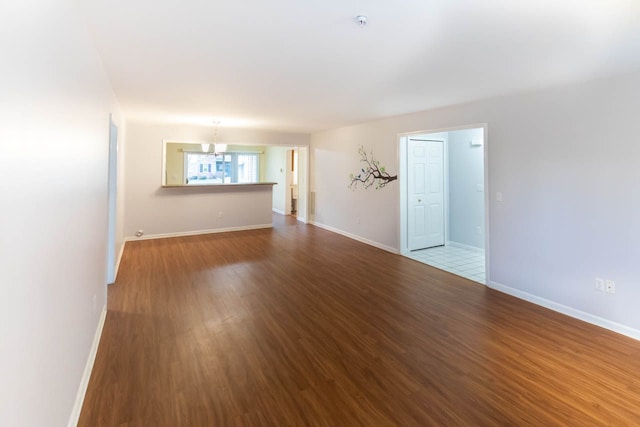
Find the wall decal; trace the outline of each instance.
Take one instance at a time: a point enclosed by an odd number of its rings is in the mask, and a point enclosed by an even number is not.
[[[349,188],[355,190],[360,182],[365,189],[367,189],[375,184],[375,189],[380,189],[386,186],[390,182],[397,180],[397,175],[392,176],[386,171],[384,166],[380,166],[379,161],[374,159],[372,150],[368,155],[363,146],[359,146],[358,151],[361,157],[360,162],[364,163],[365,167],[360,169],[362,170],[356,174],[350,174],[350,181]]]

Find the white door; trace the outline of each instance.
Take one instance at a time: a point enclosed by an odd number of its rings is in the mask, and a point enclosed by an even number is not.
[[[407,154],[408,176],[408,246],[409,250],[415,250],[444,245],[444,141],[409,139]]]

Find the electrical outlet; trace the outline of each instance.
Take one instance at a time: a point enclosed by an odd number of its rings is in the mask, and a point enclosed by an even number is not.
[[[605,283],[605,289],[606,293],[613,294],[615,294],[615,284],[613,280],[606,280]]]
[[[477,226],[476,229],[477,234],[480,235],[482,234],[482,230],[481,226]]]
[[[596,290],[601,292],[605,292],[605,283],[604,279],[600,278],[596,278],[595,281],[595,286]]]
[[[222,218],[223,216],[223,212],[221,211],[219,211],[217,216],[219,217],[217,218]]]

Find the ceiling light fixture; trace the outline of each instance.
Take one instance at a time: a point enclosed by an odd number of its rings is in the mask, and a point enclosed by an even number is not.
[[[225,143],[217,143],[217,133],[220,123],[219,119],[218,121],[214,121],[215,128],[214,135],[214,149],[216,154],[218,154],[225,153],[227,149],[227,144]]]
[[[213,120],[214,127],[213,144],[202,144],[202,149],[204,153],[218,155],[226,152],[227,148],[227,143],[217,143],[217,138],[218,128],[220,124],[219,120]],[[213,152],[209,151],[211,146],[213,146]]]
[[[356,18],[356,21],[360,27],[362,27],[366,26],[368,21],[366,16],[362,15],[358,15]]]

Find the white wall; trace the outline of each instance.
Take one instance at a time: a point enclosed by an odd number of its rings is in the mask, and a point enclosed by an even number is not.
[[[484,248],[484,175],[484,163],[483,146],[471,146],[471,140],[482,142],[484,129],[473,129],[448,132],[448,144],[449,222],[449,241],[478,248]]]
[[[119,259],[122,252],[125,236],[124,222],[125,220],[125,194],[126,166],[125,162],[126,158],[126,127],[123,120],[118,127],[118,141],[117,164],[117,177],[116,212],[116,245],[115,249],[116,253],[116,278],[117,280],[118,265]]]
[[[126,131],[125,190],[125,209],[124,232],[126,237],[133,237],[138,229],[144,230],[145,235],[170,234],[267,224],[271,224],[271,187],[252,188],[232,192],[208,188],[181,188],[175,189],[161,188],[163,140],[182,141],[212,141],[214,130],[210,127],[183,125],[163,125],[133,122],[128,122]],[[309,145],[309,134],[282,133],[242,129],[219,128],[217,141],[230,144],[269,145]],[[223,212],[222,217],[217,216],[219,212]]]
[[[490,278],[493,286],[502,285],[633,329],[640,330],[640,312],[636,309],[640,295],[640,220],[640,166],[639,121],[636,114],[640,109],[640,72],[615,78],[412,114],[314,134],[310,140],[313,166],[312,191],[316,191],[316,221],[394,248],[399,248],[399,185],[392,183],[386,189],[350,192],[347,188],[349,173],[358,170],[357,145],[365,145],[394,174],[397,170],[397,135],[402,132],[443,129],[488,122],[488,150],[490,205]],[[612,296],[594,291],[595,276],[616,280],[617,294]],[[503,192],[504,202],[496,202],[496,191]]]
[[[273,203],[272,207],[274,211],[284,214],[291,210],[286,205],[286,184],[287,162],[286,154],[289,148],[285,147],[267,147],[265,151],[266,180],[277,184],[273,187]]]
[[[308,162],[309,152],[308,147],[300,147],[298,150],[298,195],[297,216],[299,220],[308,221]]]
[[[2,289],[0,310],[0,426],[62,426],[68,424],[106,296],[107,186],[109,113],[114,113],[115,122],[121,125],[122,120],[100,61],[72,1],[25,0],[18,2],[5,2],[0,8],[0,50],[2,57],[0,84],[0,144],[2,151],[0,158],[0,266]]]
[[[375,158],[392,176],[399,173],[397,150],[396,133],[386,122],[372,122],[366,124],[318,133],[311,136],[310,159],[311,164],[310,191],[316,191],[314,223],[331,227],[356,235],[388,247],[398,248],[398,219],[399,201],[398,182],[393,182],[383,189],[377,190],[372,187],[367,190],[360,189],[353,191],[348,188],[350,173],[356,173],[363,167],[358,152],[358,145],[363,145],[368,151],[372,149]]]

